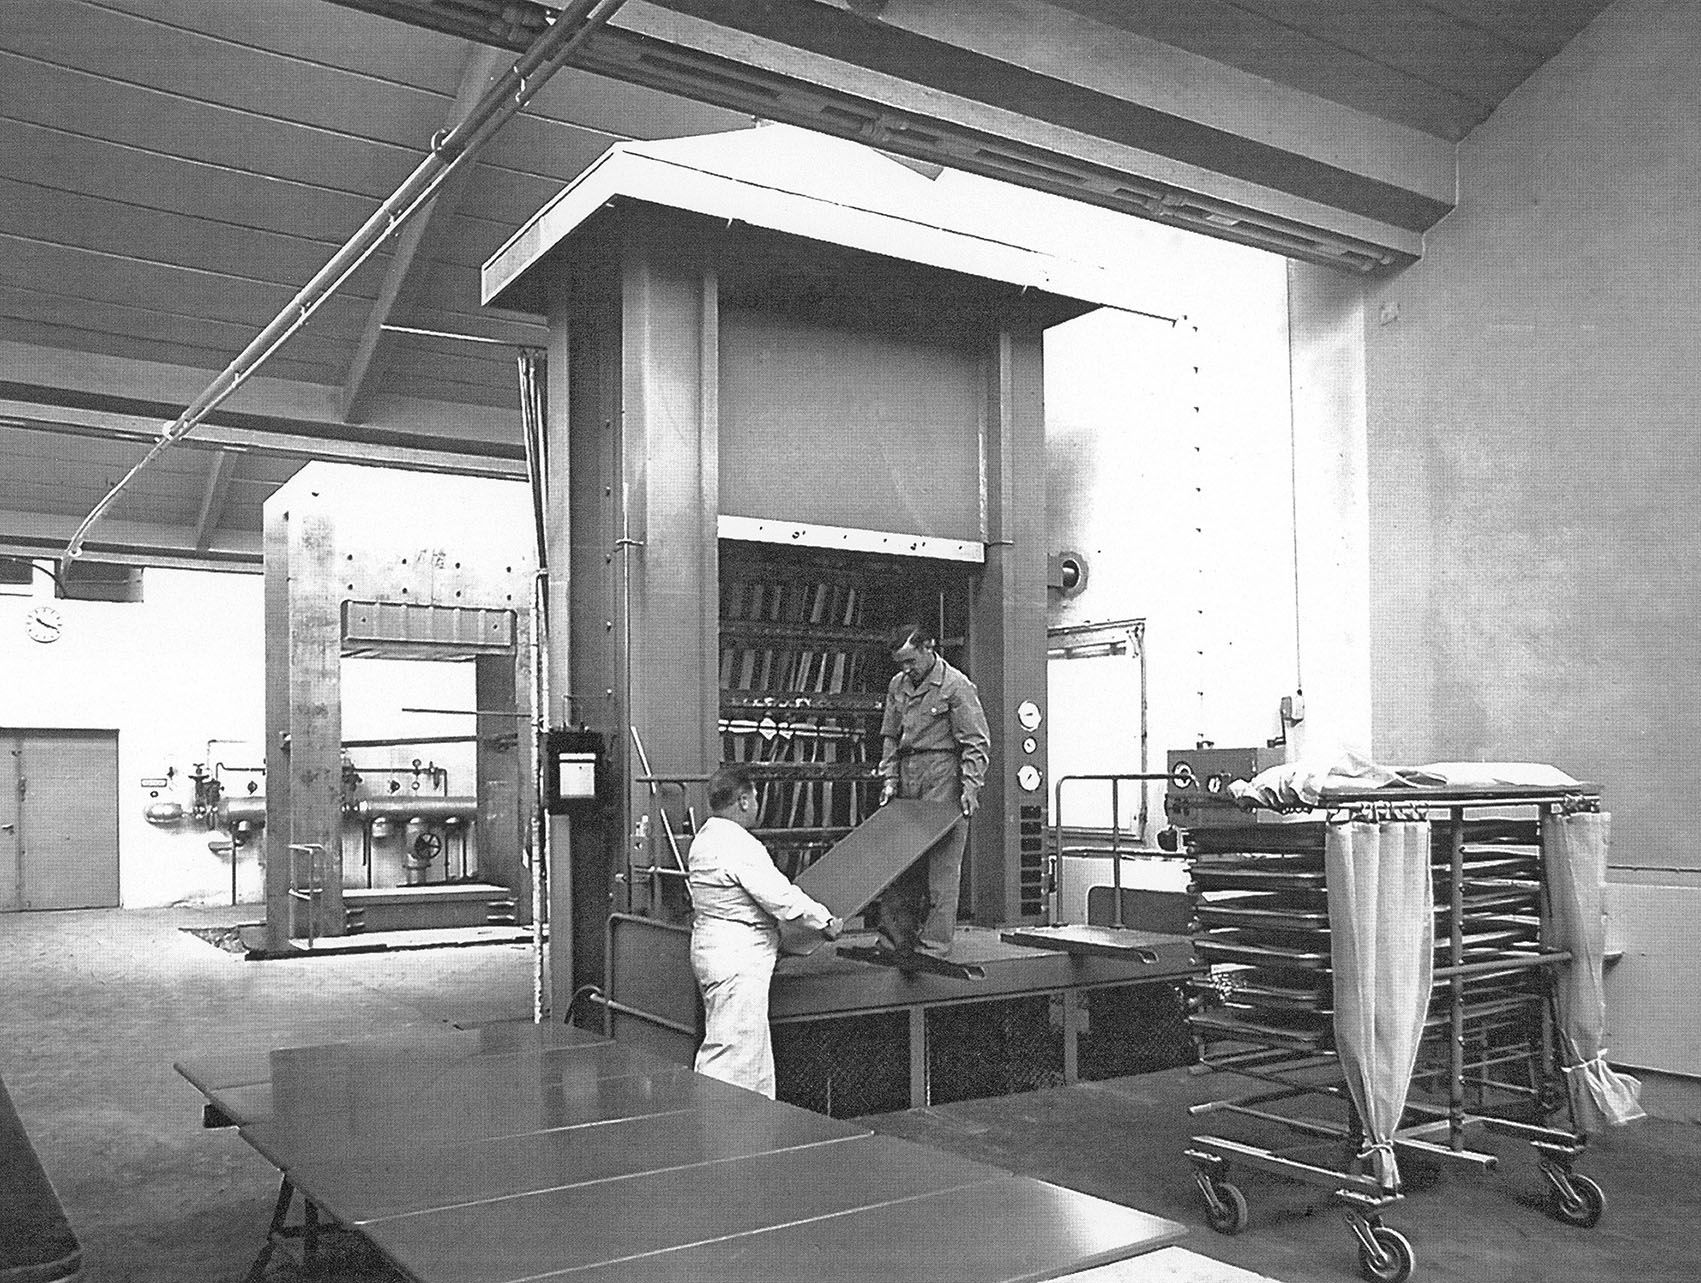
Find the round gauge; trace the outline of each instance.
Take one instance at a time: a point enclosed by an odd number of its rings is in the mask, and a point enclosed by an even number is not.
[[[1022,748],[1025,753],[1032,754],[1037,752],[1038,744],[1036,737],[1028,736],[1022,742]]]
[[[1042,720],[1042,714],[1038,705],[1033,700],[1024,700],[1018,705],[1016,713],[1019,724],[1024,730],[1031,731],[1037,730]]]
[[[1195,780],[1194,772],[1190,764],[1184,761],[1175,764],[1170,773],[1170,783],[1175,789],[1182,790],[1191,787]]]
[[[26,633],[32,639],[41,643],[51,643],[59,638],[63,629],[63,622],[59,613],[55,608],[47,606],[33,608],[26,616]]]
[[[1031,764],[1025,764],[1018,769],[1017,776],[1017,782],[1020,788],[1028,792],[1033,792],[1039,789],[1042,777],[1038,768]]]

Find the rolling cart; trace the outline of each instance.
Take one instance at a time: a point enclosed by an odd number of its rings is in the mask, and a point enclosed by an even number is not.
[[[1564,788],[1388,788],[1326,791],[1308,819],[1216,825],[1187,831],[1196,951],[1213,969],[1194,983],[1189,1019],[1205,1068],[1254,1081],[1255,1091],[1194,1105],[1190,1114],[1251,1118],[1300,1134],[1304,1142],[1276,1149],[1217,1135],[1195,1135],[1187,1151],[1211,1227],[1233,1235],[1248,1223],[1247,1199],[1229,1177],[1237,1166],[1328,1189],[1343,1208],[1365,1279],[1404,1283],[1417,1264],[1413,1244],[1381,1217],[1402,1195],[1396,1152],[1494,1169],[1497,1156],[1470,1145],[1471,1133],[1487,1129],[1529,1140],[1550,1186],[1549,1211],[1567,1225],[1593,1227],[1606,1207],[1601,1187],[1573,1170],[1596,1116],[1576,1099],[1585,1067],[1612,1076],[1600,1059],[1599,1027],[1574,1037],[1576,1010],[1599,1000],[1600,951],[1584,934],[1588,912],[1576,899],[1579,826],[1597,841],[1596,862],[1603,861],[1606,824],[1595,785]],[[1323,1117],[1303,1116],[1293,1102],[1334,1102]]]

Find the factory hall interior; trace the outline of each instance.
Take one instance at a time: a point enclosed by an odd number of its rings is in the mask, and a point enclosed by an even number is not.
[[[1688,1283],[1701,1202],[1701,847],[1688,833],[1701,678],[1701,7],[1684,0],[760,0],[10,0],[0,7],[0,1283],[641,1283],[1331,1283]]]

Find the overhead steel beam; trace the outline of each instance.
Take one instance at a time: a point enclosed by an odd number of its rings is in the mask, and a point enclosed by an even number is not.
[[[434,197],[409,220],[398,236],[381,285],[351,357],[341,396],[341,418],[346,423],[360,423],[369,409],[372,387],[381,373],[380,350],[385,341],[386,327],[409,280],[414,260],[429,230],[451,219],[458,208],[473,170],[464,166],[444,180]],[[474,44],[469,51],[454,102],[442,130],[446,134],[466,120],[490,84],[502,74],[511,60],[503,50],[487,44]]]
[[[1023,106],[1037,118],[1061,124],[1091,118],[1106,135],[1279,190],[1333,192],[1344,206],[1411,230],[1425,229],[1451,208],[1456,194],[1455,145],[1449,140],[1385,120],[1049,3],[1032,0],[980,0],[969,6],[949,0],[893,0],[870,9],[862,0],[787,0],[756,8],[776,11],[776,18],[762,25],[746,20],[745,29],[771,36],[816,27],[815,47],[828,49],[854,39],[871,48],[866,65],[884,65],[917,80],[1007,107]],[[716,0],[659,0],[660,4],[724,22],[735,11]]]
[[[234,466],[233,456],[223,449],[213,452],[204,486],[202,499],[193,533],[193,546],[197,552],[204,552],[209,545],[211,535],[217,528],[222,517]]]
[[[297,433],[271,428],[256,428],[214,422],[205,424],[181,445],[186,449],[307,461],[318,460],[461,475],[524,479],[527,470],[520,447],[489,447],[476,442],[444,441],[442,448],[426,448],[397,441],[382,433],[361,440]],[[158,418],[91,407],[50,404],[0,398],[0,429],[11,428],[140,444],[156,439]]]
[[[341,424],[337,412],[339,391],[336,387],[257,375],[181,445],[191,448],[203,435],[209,443],[244,447],[276,444],[304,457],[343,458],[342,450],[373,456],[347,460],[430,470],[462,470],[491,475],[524,475],[524,453],[517,420],[484,407],[385,395],[376,398],[369,422],[358,427]],[[0,340],[0,405],[7,414],[68,422],[86,413],[94,423],[144,430],[138,441],[155,441],[160,420],[204,383],[206,371],[190,367]],[[29,382],[14,381],[27,371]]]
[[[965,5],[936,0],[843,4],[827,0],[630,0],[618,16],[579,47],[572,62],[583,69],[758,116],[865,142],[893,153],[989,176],[1349,271],[1372,272],[1408,264],[1421,254],[1423,233],[1453,207],[1452,144],[1032,0]],[[520,0],[456,0],[453,16],[429,0],[332,0],[341,4],[515,48],[552,7]]]
[[[114,518],[102,525],[102,538],[85,542],[85,554],[91,559],[119,564],[260,573],[262,556],[259,533],[228,532],[215,545],[197,550],[185,541],[186,529]],[[56,558],[78,523],[76,518],[63,515],[0,510],[0,553],[33,558]]]

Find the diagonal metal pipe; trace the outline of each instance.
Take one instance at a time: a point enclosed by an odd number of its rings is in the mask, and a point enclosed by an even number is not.
[[[84,518],[64,550],[60,564],[67,565],[79,556],[88,534],[132,481],[169,447],[187,435],[248,379],[262,363],[309,320],[315,310],[414,213],[427,204],[446,178],[481,147],[509,119],[520,111],[591,33],[599,29],[621,6],[625,0],[577,0],[565,8],[503,76],[491,85],[461,122],[435,136],[425,159],[359,229],[159,437],[147,454],[120,479]]]

